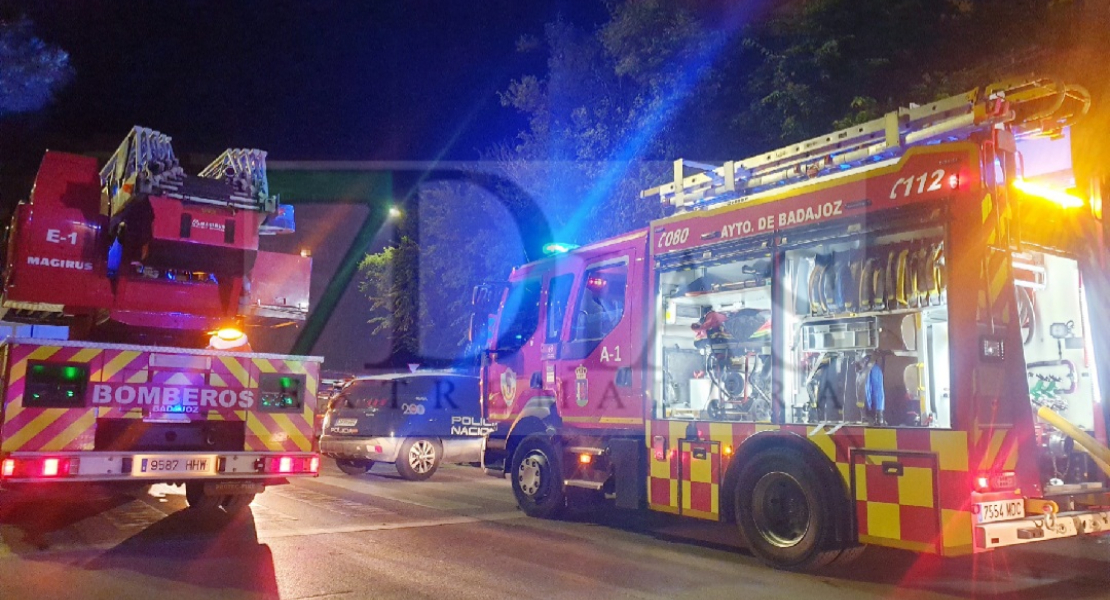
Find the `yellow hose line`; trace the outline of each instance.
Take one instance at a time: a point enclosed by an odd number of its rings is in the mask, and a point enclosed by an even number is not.
[[[1095,439],[1069,422],[1057,413],[1046,407],[1040,407],[1037,412],[1038,416],[1045,421],[1054,426],[1085,449],[1104,473],[1110,478],[1110,449],[1103,446]]]

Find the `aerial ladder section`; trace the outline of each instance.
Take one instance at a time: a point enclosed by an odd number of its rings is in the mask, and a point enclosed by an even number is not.
[[[1031,78],[1003,82],[922,105],[913,105],[890,112],[877,119],[741,160],[729,161],[719,166],[683,159],[674,161],[674,181],[641,192],[641,199],[655,197],[678,212],[704,210],[752,200],[767,192],[779,192],[789,187],[881,167],[895,162],[911,147],[966,139],[974,132],[1008,125],[1013,136],[1058,135],[1090,108],[1089,94],[1084,88],[1044,78]]]

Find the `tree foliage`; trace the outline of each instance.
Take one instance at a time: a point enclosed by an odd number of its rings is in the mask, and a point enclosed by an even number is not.
[[[396,246],[389,247],[378,253],[366,255],[359,266],[360,279],[359,289],[369,302],[369,323],[373,326],[372,335],[387,340],[392,340],[394,353],[415,353],[418,349],[412,336],[419,318],[419,308],[413,301],[417,296],[418,247],[410,237],[404,236]]]
[[[657,206],[639,198],[639,192],[664,178],[670,167],[653,159],[673,160],[676,152],[694,139],[710,142],[712,127],[692,127],[697,121],[688,117],[708,109],[720,83],[712,60],[723,42],[723,35],[706,29],[681,3],[673,0],[646,0],[610,4],[610,19],[594,30],[585,30],[560,19],[545,26],[543,49],[549,54],[545,76],[526,75],[512,82],[501,96],[502,104],[525,115],[529,128],[489,153],[506,175],[519,182],[536,198],[542,198],[558,237],[567,241],[585,243],[642,226],[659,214]]]
[[[368,299],[373,336],[391,340],[394,362],[404,363],[415,359],[427,364],[448,364],[456,361],[465,349],[471,311],[470,302],[472,287],[480,282],[504,280],[512,267],[525,261],[519,232],[507,211],[486,188],[459,181],[437,181],[422,184],[418,199],[413,200],[398,227],[398,242],[380,252],[366,255],[359,267],[359,290]]]
[[[642,226],[659,214],[658,205],[640,199],[638,192],[668,176],[671,164],[650,162],[644,159],[670,157],[688,140],[698,137],[698,131],[675,126],[676,116],[706,108],[717,86],[710,55],[720,44],[719,35],[707,31],[677,0],[647,0],[610,5],[610,21],[588,31],[561,19],[546,25],[542,41],[522,37],[520,50],[547,52],[547,73],[524,75],[512,81],[500,96],[502,104],[525,115],[529,127],[512,140],[493,146],[486,154],[484,168],[517,185],[513,190],[483,188],[459,183],[425,184],[420,191],[419,246],[402,244],[366,259],[361,270],[363,293],[371,299],[376,327],[388,326],[405,340],[400,346],[434,358],[456,354],[464,347],[471,310],[470,291],[477,282],[504,280],[513,266],[525,260],[522,241],[536,231],[519,231],[509,212],[539,211],[556,239],[583,244]],[[419,261],[421,288],[409,297],[401,281],[390,287],[382,271],[391,263],[403,270]],[[406,304],[391,323],[384,310],[398,301]]]
[[[30,112],[41,109],[53,99],[55,93],[67,83],[72,75],[68,54],[60,48],[53,47],[34,35],[31,22],[25,18],[12,21],[0,21],[0,115]]]
[[[749,28],[742,42],[742,62],[751,67],[742,92],[745,107],[733,120],[743,139],[760,150],[792,143],[870,119],[911,102],[925,102],[963,91],[1009,76],[1023,75],[1037,66],[1037,59],[1067,40],[1061,33],[1067,26],[1071,2],[1049,0],[808,0]]]
[[[524,52],[546,52],[546,71],[518,76],[499,96],[503,106],[525,116],[527,127],[516,136],[487,150],[485,167],[517,183],[527,198],[504,193],[501,200],[517,208],[538,205],[558,241],[588,243],[641,227],[660,214],[660,205],[640,198],[638,192],[671,179],[674,158],[719,162],[750,156],[869,119],[912,102],[925,102],[1044,66],[1046,56],[1075,40],[1066,34],[1075,21],[1074,2],[1053,0],[805,0],[779,4],[752,22],[744,21],[743,6],[724,9],[730,17],[711,23],[680,0],[609,1],[609,20],[589,29],[559,18],[545,26],[542,38],[524,36],[517,47]],[[409,242],[364,261],[364,290],[380,312],[393,306],[393,331],[410,332],[404,347],[445,355],[463,348],[471,287],[480,281],[501,279],[524,258],[515,239],[530,232],[510,232],[512,224],[484,190],[453,184],[422,188],[419,245]],[[392,261],[403,271],[419,263],[422,285],[411,297],[402,279],[393,287],[367,283]],[[416,330],[435,332],[421,339]]]

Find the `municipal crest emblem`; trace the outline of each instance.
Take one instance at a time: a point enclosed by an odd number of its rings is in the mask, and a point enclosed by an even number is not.
[[[502,373],[500,379],[502,396],[507,406],[511,406],[516,396],[517,391],[516,382],[516,375],[511,368]]]
[[[583,407],[587,405],[588,401],[588,388],[587,371],[586,367],[580,365],[575,370],[575,390],[576,402],[579,407]]]

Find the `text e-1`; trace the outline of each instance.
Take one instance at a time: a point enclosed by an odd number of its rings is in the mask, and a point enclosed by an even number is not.
[[[73,245],[77,245],[77,233],[73,232],[66,234],[62,234],[61,230],[57,229],[48,229],[46,236],[47,241],[56,244],[67,242]]]

